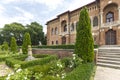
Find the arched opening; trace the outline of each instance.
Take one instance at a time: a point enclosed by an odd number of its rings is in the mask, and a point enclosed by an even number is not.
[[[62,44],[66,44],[66,37],[64,35],[62,38]]]
[[[112,12],[108,12],[106,15],[106,22],[108,23],[109,22],[113,22],[114,20],[114,13]]]
[[[115,45],[116,43],[116,31],[115,31],[111,29],[109,30],[105,33],[105,39],[106,37],[105,41],[106,39],[105,43],[106,41],[106,45]]]
[[[54,29],[52,27],[51,31],[51,35],[55,34],[54,33]]]
[[[67,31],[67,22],[65,20],[61,22],[61,25],[62,29],[61,27],[62,30],[60,31],[65,32]]]
[[[96,15],[93,20],[93,27],[94,27],[98,26],[98,17]]]
[[[74,24],[72,22],[71,27],[71,31],[74,31]]]
[[[58,34],[58,30],[56,26],[55,30],[55,34]]]
[[[118,9],[118,5],[119,4],[113,3],[106,5],[103,10],[103,19],[104,23],[106,23],[116,21],[118,20],[118,17],[117,17],[119,14]]]

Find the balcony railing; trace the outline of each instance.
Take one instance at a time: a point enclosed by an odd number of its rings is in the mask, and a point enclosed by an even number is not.
[[[112,21],[114,22],[103,23],[101,27],[103,28],[104,27],[110,27],[120,25],[120,21]]]
[[[63,36],[69,34],[67,30],[66,32],[61,32],[59,35]]]

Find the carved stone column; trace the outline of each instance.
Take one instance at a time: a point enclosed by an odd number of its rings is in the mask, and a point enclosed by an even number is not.
[[[100,23],[102,26],[103,22],[103,12],[100,12]]]
[[[120,22],[120,6],[118,9],[118,15],[119,19],[118,19]]]

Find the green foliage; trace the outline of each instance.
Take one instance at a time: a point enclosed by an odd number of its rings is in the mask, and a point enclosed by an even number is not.
[[[41,46],[36,47],[39,48],[44,48],[57,49],[74,49],[74,45],[55,45],[49,46],[43,45]]]
[[[53,76],[48,75],[43,78],[41,79],[44,80],[62,80],[60,78]]]
[[[10,48],[11,52],[16,53],[17,51],[17,46],[15,37],[12,37],[11,39]]]
[[[87,9],[88,8],[83,8],[80,13],[79,22],[77,28],[76,42],[75,45],[75,54],[76,54],[80,57],[82,58],[85,63],[88,62],[93,62],[94,60],[94,44],[91,31],[91,27],[89,15]]]
[[[92,75],[94,67],[94,64],[92,63],[88,63],[86,64],[82,64],[77,67],[64,78],[63,80],[90,80],[90,78]]]
[[[50,56],[40,59],[38,59],[30,61],[26,61],[22,62],[21,67],[22,68],[26,68],[32,66],[38,65],[42,65],[47,63],[53,60],[56,60],[57,58],[57,56]]]
[[[1,32],[2,36],[1,35],[2,39],[3,39],[10,43],[11,39],[10,41],[11,37],[15,36],[14,37],[18,40],[17,43],[19,45],[21,45],[22,41],[23,31],[24,33],[25,28],[22,24],[14,22],[10,24],[5,24],[5,25]]]
[[[4,61],[9,57],[7,55],[0,55],[0,62]]]
[[[52,49],[74,49],[75,47],[75,45],[52,45],[50,46],[44,45],[40,46],[33,46],[33,48],[43,48],[47,49],[45,48]],[[98,45],[94,45],[94,48],[98,48]]]
[[[28,45],[31,45],[31,41],[30,34],[29,33],[25,33],[23,43],[22,48],[23,54],[27,54],[28,52]]]
[[[36,22],[32,22],[30,25],[26,25],[26,28],[27,26],[26,32],[29,32],[32,38],[31,39],[32,45],[39,45],[39,42],[40,40],[43,45],[47,44],[46,43],[46,37],[44,36],[43,27],[43,26]]]
[[[2,50],[8,51],[9,49],[8,42],[4,41],[3,45],[2,46]]]
[[[14,23],[6,24],[5,24],[4,28],[0,29],[0,35],[1,33],[0,38],[0,43],[1,45],[4,41],[8,41],[6,42],[10,43],[11,36],[12,38],[14,36],[17,41],[17,43],[20,47],[22,44],[23,36],[25,32],[29,32],[31,36],[31,39],[32,45],[38,45],[40,40],[42,44],[45,45],[46,43],[46,38],[43,31],[43,26],[36,22],[30,22],[32,23],[25,25],[27,26],[23,26],[21,23],[13,22]]]
[[[13,58],[14,57],[6,59],[6,64],[10,67],[14,68],[14,65],[17,64],[21,65],[21,68],[25,68],[37,65],[42,65],[47,63],[53,60],[56,60],[57,58],[57,56],[53,55],[54,56],[49,56],[41,59],[41,58],[35,60],[29,61],[24,61],[27,56],[28,55],[21,55],[20,57],[20,54],[18,58],[18,56]]]

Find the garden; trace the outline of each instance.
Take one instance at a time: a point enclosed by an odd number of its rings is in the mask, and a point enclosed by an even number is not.
[[[29,33],[25,33],[23,41],[22,47],[19,47],[19,50],[16,43],[16,39],[13,37],[12,36],[11,41],[9,44],[5,41],[0,47],[0,80],[93,80],[95,67],[94,60],[94,46],[93,42],[92,35],[90,32],[90,21],[87,13],[87,9],[85,7],[81,12],[80,16],[81,15],[80,21],[86,21],[86,23],[83,22],[78,25],[81,26],[77,28],[77,34],[76,43],[74,47],[74,52],[71,57],[66,57],[60,58],[59,59],[57,55],[43,54],[32,54],[32,50],[31,47],[27,47],[31,45],[31,40],[30,35]],[[81,34],[83,34],[83,37],[81,37]],[[85,17],[83,16],[82,15],[85,15]],[[88,19],[87,21],[85,20]],[[1,71],[3,70],[4,72]],[[84,29],[83,27],[84,25]],[[82,26],[82,30],[81,28]],[[4,67],[6,68],[3,68]],[[1,75],[2,74],[4,75]]]

